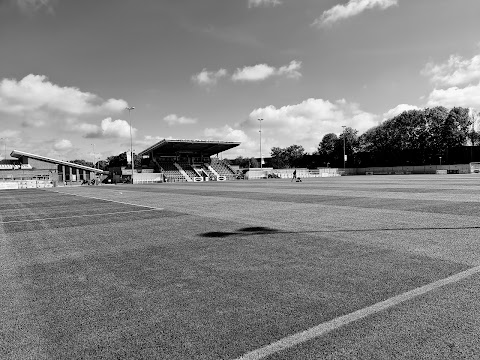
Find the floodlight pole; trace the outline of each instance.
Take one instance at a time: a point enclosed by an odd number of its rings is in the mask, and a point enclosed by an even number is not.
[[[131,106],[126,108],[129,112],[130,133],[131,147],[130,149],[131,153],[131,164],[132,176],[131,174],[132,184],[133,184],[134,165],[133,152],[133,147],[132,132],[131,113],[131,111],[135,109],[135,107]]]
[[[6,165],[7,161],[6,163],[7,156],[6,158],[7,155],[6,144],[6,138],[0,138],[0,140],[4,140],[4,160]]]
[[[260,136],[260,167],[261,169],[263,168],[262,161],[263,163],[262,158],[262,137],[261,122],[265,119],[256,119],[258,120],[260,124],[260,128],[259,132]]]
[[[343,153],[344,173],[345,175],[345,154],[346,156],[345,151],[346,153],[345,148],[345,130],[346,126],[342,126],[343,130]]]
[[[95,161],[95,144],[91,144],[93,147],[93,162],[94,168],[96,168]]]

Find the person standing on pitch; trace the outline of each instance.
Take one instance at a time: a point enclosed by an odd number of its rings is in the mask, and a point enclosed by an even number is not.
[[[295,179],[296,180],[297,179],[296,170],[296,168],[293,173],[293,176],[291,182]]]

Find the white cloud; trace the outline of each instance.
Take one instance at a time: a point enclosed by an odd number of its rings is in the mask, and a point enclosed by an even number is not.
[[[127,121],[118,119],[113,121],[110,117],[102,120],[101,124],[101,128],[103,133],[103,137],[108,138],[130,138],[130,125]],[[132,133],[132,137],[136,134],[136,129],[132,127],[131,129]]]
[[[289,78],[299,78],[302,76],[300,72],[299,71],[301,67],[302,63],[301,61],[300,61],[295,60],[291,61],[289,65],[283,66],[279,68],[277,72],[280,76],[284,75]]]
[[[383,114],[384,121],[385,120],[390,119],[406,111],[413,110],[417,110],[420,108],[418,107],[413,105],[405,104],[400,104],[395,107],[389,110]]]
[[[251,123],[254,123],[256,119],[260,118],[264,119],[261,126],[265,128],[264,136],[278,140],[278,144],[273,146],[279,146],[283,147],[295,143],[303,146],[307,151],[311,152],[315,150],[322,137],[327,133],[340,133],[343,125],[357,129],[361,133],[378,123],[375,115],[362,111],[356,103],[348,103],[344,98],[333,103],[327,100],[310,98],[298,104],[285,106],[278,108],[270,106],[253,110],[249,116]]]
[[[246,157],[259,156],[259,146],[258,140],[250,137],[242,130],[237,128],[234,128],[228,125],[224,125],[223,127],[217,128],[206,128],[204,131],[204,135],[207,140],[213,140],[226,141],[239,142],[242,144],[221,154],[226,157],[234,158],[238,156]],[[266,151],[262,151],[263,155],[269,154],[270,150],[265,148]]]
[[[226,126],[219,128],[205,130],[205,136],[215,139],[238,141],[242,143],[235,151],[235,155],[250,156],[259,156],[259,123],[257,119],[263,119],[262,124],[262,150],[263,156],[269,156],[271,148],[275,146],[284,147],[294,144],[302,145],[308,153],[316,150],[320,141],[325,134],[333,132],[339,134],[342,130],[342,125],[354,128],[361,133],[378,124],[378,116],[361,110],[357,104],[348,102],[343,99],[333,102],[327,100],[310,98],[298,104],[282,106],[278,108],[272,105],[254,110],[250,113],[247,120],[235,127]]]
[[[190,118],[181,116],[180,117],[175,114],[168,114],[163,120],[168,123],[169,126],[176,125],[180,125],[193,124],[197,123],[198,119],[194,118]]]
[[[125,139],[130,138],[130,124],[125,120],[118,119],[113,121],[111,118],[106,118],[101,121],[100,126],[94,124],[84,123],[77,124],[73,124],[70,130],[79,132],[83,133],[85,138],[121,138]],[[133,138],[138,130],[132,126],[132,136]]]
[[[222,68],[215,72],[211,71],[208,71],[204,68],[200,73],[196,74],[191,77],[192,81],[196,83],[201,86],[214,86],[220,78],[224,77],[228,74],[226,70]]]
[[[281,4],[281,1],[279,0],[248,0],[248,8],[264,6],[266,7],[269,6],[276,6]]]
[[[96,136],[93,134],[101,134],[101,131],[100,126],[94,124],[86,123],[77,123],[73,122],[73,123],[67,125],[66,130],[69,131],[74,132],[78,132],[83,134],[87,137],[99,137],[101,136]]]
[[[470,85],[463,88],[456,87],[452,87],[445,89],[435,89],[429,94],[428,99],[427,106],[438,106],[453,107],[457,106],[464,107],[480,108],[480,83],[476,85]]]
[[[59,141],[55,142],[53,146],[54,150],[60,151],[61,150],[67,150],[72,148],[72,142],[66,139],[61,139],[63,140],[57,140]]]
[[[266,64],[259,64],[252,66],[247,66],[242,69],[238,68],[232,77],[232,80],[237,81],[256,81],[263,80],[275,74],[275,68],[271,67]]]
[[[480,55],[477,55],[470,59],[464,59],[460,56],[456,55],[451,55],[449,59],[445,63],[437,64],[429,61],[421,73],[424,75],[429,77],[432,82],[441,86],[457,86],[466,84],[470,84],[474,81],[478,81],[480,78]]]
[[[280,76],[285,76],[289,78],[297,78],[301,77],[301,73],[299,71],[302,65],[301,61],[294,60],[288,65],[283,66],[278,69],[275,68],[266,64],[259,64],[252,66],[247,66],[241,69],[239,67],[236,71],[232,76],[232,81],[259,81],[264,80],[275,75]]]
[[[350,0],[347,4],[343,5],[337,5],[323,12],[321,16],[314,21],[312,25],[314,26],[321,27],[329,26],[336,22],[340,20],[346,19],[357,15],[369,9],[378,8],[382,10],[386,9],[390,7],[398,4],[398,0]]]
[[[134,146],[137,151],[138,152],[142,151],[162,140],[165,138],[160,136],[155,136],[147,135],[140,139],[134,140],[133,146]]]
[[[7,130],[0,131],[0,138],[4,138],[2,139],[9,138],[18,137],[20,133],[16,130],[12,130],[6,129]]]
[[[229,126],[230,125],[226,125],[220,128],[205,128],[204,133],[208,140],[219,140],[237,142],[243,142],[248,141],[248,137],[244,131],[239,129],[235,129]]]
[[[96,95],[86,92],[82,92],[78,88],[70,87],[62,87],[50,82],[46,76],[29,74],[19,81],[12,79],[3,79],[0,83],[0,112],[3,112],[19,116],[26,116],[40,112],[46,113],[55,112],[70,115],[77,116],[102,113],[121,112],[128,104],[124,100],[112,99],[105,101]]]
[[[41,119],[34,119],[30,118],[22,121],[21,126],[27,128],[37,128],[44,127],[46,124],[45,120]]]
[[[53,14],[53,1],[51,0],[14,0],[15,2],[23,11],[28,12],[33,12],[37,11],[41,9],[45,9],[48,12]]]

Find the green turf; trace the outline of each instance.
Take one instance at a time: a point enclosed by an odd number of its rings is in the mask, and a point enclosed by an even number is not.
[[[267,357],[268,360],[306,359],[310,360],[367,359],[381,360],[386,359],[425,359],[429,360],[446,359],[478,359],[480,352],[480,329],[478,325],[480,321],[480,313],[478,309],[478,294],[480,290],[480,283],[477,275],[475,278],[465,280],[444,289],[438,289],[424,296],[345,326],[321,337],[293,347],[289,349]]]
[[[139,211],[145,208],[43,191],[0,192],[0,197],[15,208],[0,207],[1,292],[0,358],[131,358],[216,359],[233,358],[284,337],[468,268],[472,262],[462,250],[467,246],[459,241],[459,251],[453,251],[453,244],[441,241],[446,231],[454,236],[463,232],[472,218],[438,211],[415,211],[419,197],[412,195],[410,210],[381,210],[370,205],[389,192],[376,191],[375,184],[360,198],[352,197],[359,205],[355,208],[329,203],[303,202],[304,197],[320,192],[333,198],[354,188],[355,180],[341,178],[337,183],[313,181],[302,188],[282,181],[196,185],[192,184],[144,186],[66,188],[61,191],[162,208],[154,211]],[[373,317],[277,356],[284,358],[301,358],[359,353],[359,358],[367,358],[381,342],[374,342],[372,329],[391,322]],[[361,352],[354,346],[352,334],[369,331],[372,349]],[[139,210],[134,213],[80,217],[92,208],[107,212]],[[21,216],[20,208],[29,219],[44,218],[38,221],[8,222]],[[382,354],[394,354],[393,343],[384,338],[386,348]],[[430,196],[441,207],[444,190]],[[446,218],[450,219],[450,230],[437,230]],[[397,180],[385,181],[383,176],[379,186],[393,186]],[[446,208],[460,201],[453,195],[451,201],[443,201]],[[422,183],[411,177],[413,190]],[[468,231],[478,235],[478,229],[471,226]],[[358,186],[368,187],[360,176]],[[385,230],[386,226],[397,227],[397,231]],[[271,193],[281,193],[276,202]],[[439,187],[450,186],[447,179]],[[451,254],[444,257],[439,248]],[[234,194],[226,199],[225,192]]]

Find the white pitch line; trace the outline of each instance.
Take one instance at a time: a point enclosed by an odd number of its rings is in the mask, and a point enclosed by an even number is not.
[[[119,201],[108,199],[98,198],[100,197],[89,196],[77,194],[66,193],[58,191],[52,190],[48,190],[54,192],[55,192],[59,194],[67,195],[76,196],[100,200],[117,203],[127,205],[142,207],[155,210],[164,210],[164,208],[152,207],[153,206],[142,205],[130,203]]]
[[[149,212],[156,211],[162,209],[142,209],[144,210],[113,212],[105,213],[87,214],[79,215],[63,216],[59,216],[52,218],[39,218],[20,220],[4,221],[0,221],[0,224],[19,223],[24,222],[48,220],[66,219],[73,218],[92,217],[108,215],[114,215],[134,213]]]
[[[304,331],[286,337],[268,345],[245,354],[234,360],[257,360],[316,338],[341,327],[371,315],[377,313],[424,294],[447,285],[457,282],[480,272],[480,265],[467,270],[404,293],[346,315],[339,317]]]

